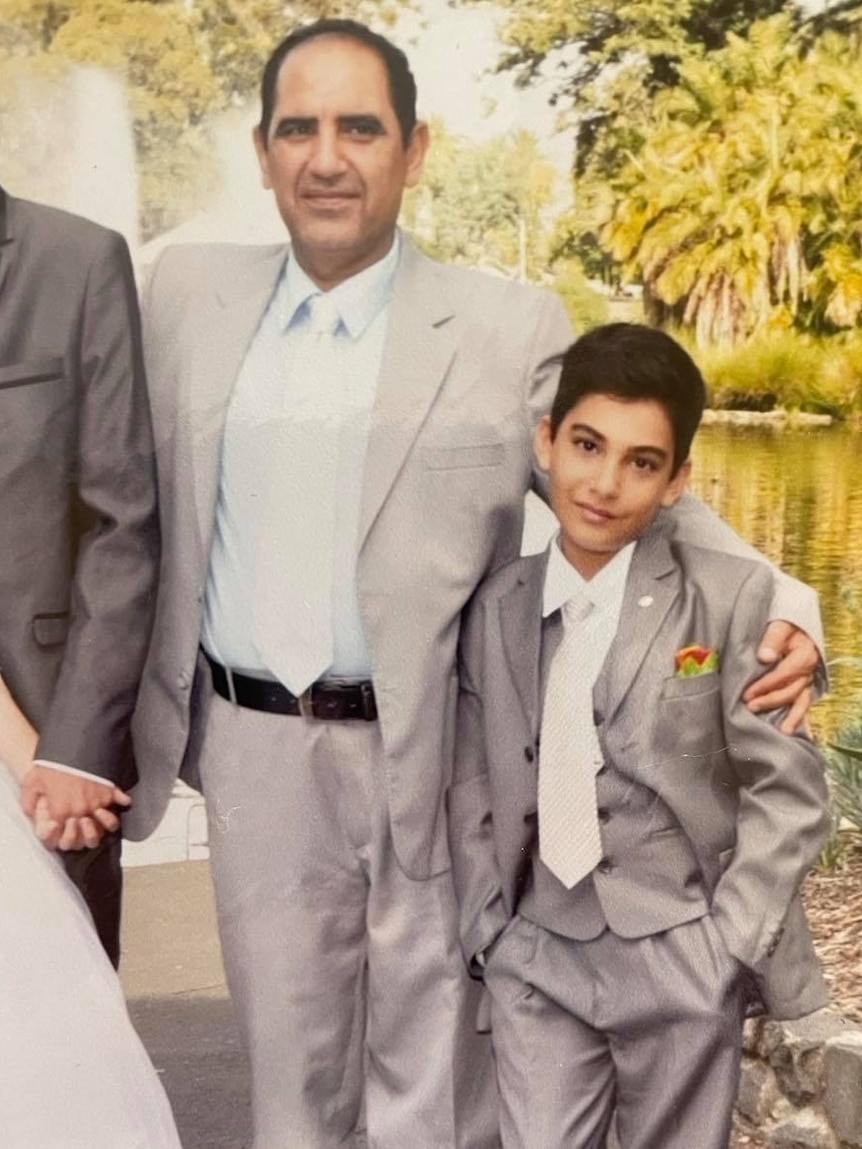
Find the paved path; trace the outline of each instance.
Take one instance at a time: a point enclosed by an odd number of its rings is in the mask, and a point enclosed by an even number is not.
[[[140,865],[126,871],[121,975],[133,1020],[169,1093],[184,1149],[243,1149],[250,1133],[247,1068],[234,1025],[218,947],[209,867],[206,860]]]

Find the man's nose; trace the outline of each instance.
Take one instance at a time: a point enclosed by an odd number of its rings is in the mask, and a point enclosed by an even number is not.
[[[345,169],[345,164],[341,149],[339,134],[335,128],[322,127],[314,138],[314,144],[310,164],[311,171],[316,175],[329,178],[341,174]]]

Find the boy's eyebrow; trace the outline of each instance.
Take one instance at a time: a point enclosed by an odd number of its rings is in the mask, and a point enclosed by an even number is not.
[[[663,448],[653,445],[643,445],[630,448],[627,453],[631,455],[651,455],[661,462],[665,461],[669,456],[669,452]],[[571,433],[576,431],[587,434],[598,441],[603,443],[607,441],[605,436],[598,430],[585,423],[573,423],[570,428]]]

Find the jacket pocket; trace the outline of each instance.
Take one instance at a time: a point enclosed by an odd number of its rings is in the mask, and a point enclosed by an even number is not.
[[[50,613],[34,616],[32,620],[32,630],[36,643],[41,647],[49,647],[63,644],[67,638],[71,621],[67,612],[60,613]]]
[[[505,448],[503,442],[488,442],[465,445],[444,447],[425,447],[423,454],[426,467],[433,470],[446,470],[470,468],[493,467],[503,462],[505,455]]]
[[[676,699],[686,699],[716,692],[720,690],[720,671],[711,671],[706,673],[689,677],[672,676],[664,680],[662,691],[662,701],[672,701]]]
[[[0,390],[9,389],[40,383],[56,381],[62,381],[64,377],[64,361],[62,357],[56,357],[32,361],[25,363],[0,366]]]

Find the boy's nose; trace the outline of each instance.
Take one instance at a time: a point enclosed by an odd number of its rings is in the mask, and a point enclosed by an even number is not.
[[[619,469],[615,462],[606,459],[594,472],[592,486],[596,492],[604,497],[610,497],[616,494],[619,486]]]

